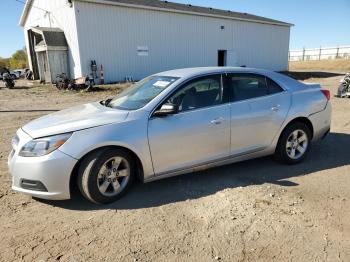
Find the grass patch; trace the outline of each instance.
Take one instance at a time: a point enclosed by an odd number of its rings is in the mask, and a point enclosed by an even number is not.
[[[350,59],[333,59],[331,60],[309,61],[295,61],[289,62],[289,70],[292,71],[321,71],[342,72],[349,72],[350,70]]]

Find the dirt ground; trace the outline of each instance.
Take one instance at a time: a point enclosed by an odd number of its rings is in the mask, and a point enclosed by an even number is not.
[[[76,194],[71,201],[43,201],[10,191],[11,180],[7,167],[7,158],[10,148],[10,141],[16,130],[27,122],[49,112],[14,112],[0,113],[0,261],[218,261],[350,261],[350,99],[332,98],[333,107],[332,132],[324,141],[313,144],[311,151],[305,162],[295,166],[286,166],[278,164],[269,157],[249,161],[145,184],[137,183],[126,196],[116,203],[105,206],[92,205]],[[0,110],[47,109],[58,109],[107,97],[117,90],[88,93],[60,92],[49,86],[26,86],[20,81],[14,90],[0,89]],[[312,82],[319,82],[334,94],[341,76],[328,75],[328,77],[306,80]]]

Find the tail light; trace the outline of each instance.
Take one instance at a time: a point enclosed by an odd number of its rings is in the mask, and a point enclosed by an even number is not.
[[[331,97],[330,92],[329,90],[322,89],[321,91],[327,99],[329,102],[330,99],[330,95]]]

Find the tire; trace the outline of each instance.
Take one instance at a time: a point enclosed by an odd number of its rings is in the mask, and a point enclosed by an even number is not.
[[[338,89],[337,96],[341,98],[344,97],[347,89],[347,85],[344,83],[343,83],[339,85]]]
[[[10,82],[5,81],[5,87],[9,89],[13,88],[14,86],[14,84],[12,83],[8,83]]]
[[[311,142],[311,131],[307,125],[301,122],[294,122],[286,127],[282,133],[279,139],[275,152],[274,156],[277,161],[286,164],[291,165],[299,163],[305,158],[309,151]],[[292,156],[294,151],[294,157]]]
[[[33,72],[30,70],[28,70],[25,75],[25,78],[28,80],[33,80]]]
[[[85,198],[91,202],[97,204],[105,204],[113,202],[122,197],[128,190],[132,184],[136,175],[137,170],[134,159],[130,153],[123,149],[106,149],[93,152],[83,159],[78,171],[78,186],[80,191]]]

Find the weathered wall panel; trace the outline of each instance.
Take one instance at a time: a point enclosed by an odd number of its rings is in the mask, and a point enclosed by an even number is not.
[[[79,49],[76,27],[75,15],[74,8],[68,7],[67,1],[63,0],[33,0],[33,6],[30,11],[24,26],[24,32],[26,44],[28,48],[28,38],[27,31],[32,27],[53,27],[59,28],[64,31],[65,36],[68,44],[68,53],[70,72],[73,77],[81,76],[81,71]],[[47,10],[48,12],[42,11]]]

